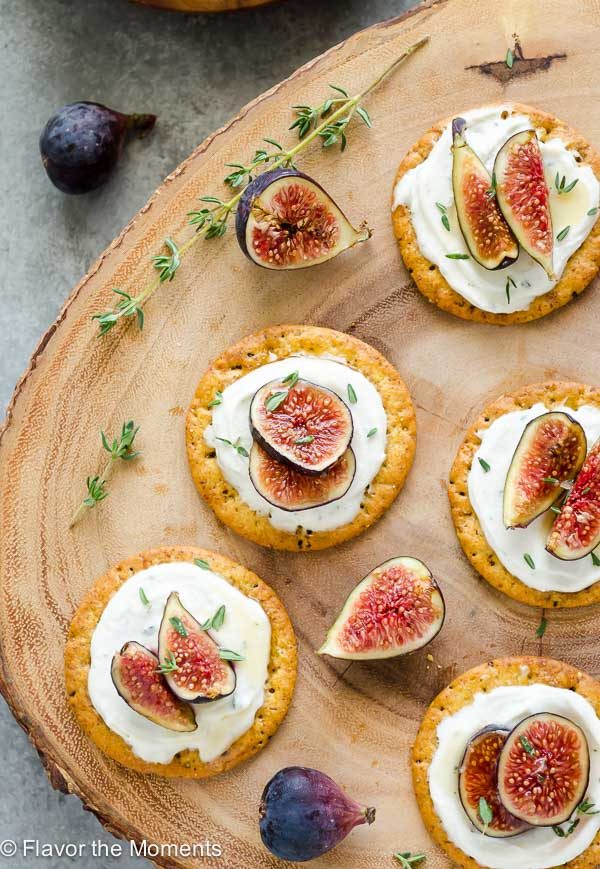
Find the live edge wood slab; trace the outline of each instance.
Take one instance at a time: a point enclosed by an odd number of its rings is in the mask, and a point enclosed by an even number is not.
[[[262,786],[277,769],[290,764],[314,765],[336,778],[355,798],[378,809],[374,826],[358,828],[344,844],[313,866],[376,869],[391,865],[394,850],[426,851],[428,869],[450,865],[426,836],[412,792],[408,752],[427,704],[454,676],[486,660],[514,654],[543,654],[600,674],[597,608],[551,612],[544,638],[534,636],[542,611],[512,601],[479,580],[461,552],[450,519],[446,491],[449,470],[458,445],[479,409],[500,393],[549,378],[594,383],[600,368],[598,285],[554,315],[534,323],[503,328],[463,322],[432,307],[417,292],[402,265],[391,228],[390,197],[395,170],[407,148],[438,119],[480,104],[505,99],[537,105],[578,127],[597,149],[600,145],[597,4],[588,2],[443,0],[349,38],[243,109],[239,116],[203,144],[167,180],[75,288],[56,321],[41,340],[11,402],[0,446],[0,687],[13,712],[40,753],[54,787],[77,794],[116,836],[170,843],[216,840],[224,849],[218,867],[280,866],[261,846],[256,818]],[[269,747],[251,762],[209,782],[161,781],[126,771],[101,755],[82,734],[68,710],[61,671],[64,641],[72,614],[94,580],[114,562],[151,546],[206,545],[246,565],[275,587],[294,622],[300,645],[299,681],[291,712]],[[184,414],[206,364],[229,344],[265,326],[282,322],[316,323],[346,331],[374,345],[397,367],[410,388],[418,413],[417,455],[405,488],[387,515],[363,536],[339,548],[312,554],[273,553],[246,542],[220,526],[194,490],[185,455]],[[98,339],[90,315],[112,304],[112,286],[135,292],[149,281],[151,260],[167,234],[181,241],[189,236],[186,214],[203,194],[222,193],[223,164],[250,155],[264,136],[286,135],[292,103],[321,101],[330,82],[360,88],[411,43],[428,33],[432,41],[368,99],[374,130],[356,124],[347,152],[311,150],[302,157],[302,168],[320,180],[356,223],[366,216],[374,227],[374,239],[322,267],[280,275],[256,268],[242,257],[232,236],[194,246],[172,282],[163,285],[147,307],[143,334],[133,326]],[[443,587],[448,609],[447,623],[432,647],[409,658],[351,666],[314,655],[350,588],[375,565],[402,553],[423,558]],[[109,499],[70,531],[67,522],[81,496],[85,478],[100,465],[99,431],[113,432],[132,417],[139,423],[141,458],[112,476]],[[517,59],[509,75],[502,59],[518,33],[526,60]],[[213,862],[163,857],[162,866],[202,866]]]

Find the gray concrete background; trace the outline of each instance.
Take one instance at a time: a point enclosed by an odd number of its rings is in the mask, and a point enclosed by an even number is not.
[[[0,0],[0,253],[0,333],[2,337],[0,361],[0,417],[39,337],[54,319],[67,294],[97,256],[142,205],[162,180],[198,143],[237,112],[247,102],[289,74],[300,65],[358,29],[401,13],[417,3],[413,0],[289,0],[265,9],[217,16],[186,16],[128,4],[125,0]],[[54,109],[78,99],[96,100],[123,111],[154,111],[160,120],[152,136],[132,143],[107,187],[83,197],[66,197],[53,188],[42,169],[38,149],[39,132]],[[52,791],[36,754],[0,700],[0,840],[33,838],[48,843],[114,841],[75,799]],[[0,860],[0,868],[79,866],[86,869],[117,865],[122,869],[150,864],[140,858],[34,857],[18,855]]]

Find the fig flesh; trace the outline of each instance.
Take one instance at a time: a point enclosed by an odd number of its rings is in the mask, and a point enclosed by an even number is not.
[[[227,660],[221,659],[219,647],[209,634],[181,603],[178,593],[174,592],[168,597],[160,627],[158,645],[159,657],[168,685],[176,696],[189,703],[200,703],[212,701],[231,695],[236,688],[236,677],[234,669]]]
[[[151,131],[156,121],[156,116],[151,114],[123,114],[98,103],[86,102],[76,102],[62,107],[49,119],[40,136],[40,150],[43,164],[52,183],[63,192],[69,194],[83,194],[95,189],[105,183],[120,158],[128,133],[133,131],[141,137]]]
[[[315,769],[300,767],[289,767],[281,770],[270,780],[263,791],[259,812],[259,824],[262,841],[266,848],[278,858],[295,862],[304,862],[321,856],[339,844],[357,825],[370,824],[375,820],[375,808],[363,807],[347,796],[330,777]]]
[[[280,462],[267,453],[258,443],[254,442],[250,454],[249,467],[250,479],[258,493],[275,507],[287,511],[300,511],[327,504],[340,499],[349,489],[355,476],[356,464],[353,450],[349,447],[338,461],[326,471],[317,476],[300,472],[287,463]]]
[[[459,771],[459,794],[464,810],[475,827],[486,836],[500,838],[515,836],[529,829],[529,825],[513,816],[505,809],[500,799],[497,782],[497,768],[500,752],[509,734],[509,730],[491,725],[478,733],[468,743]],[[487,825],[479,814],[481,798],[485,800],[491,811],[492,819]]]
[[[348,407],[337,394],[328,389],[304,380],[298,380],[289,388],[284,381],[271,381],[257,391],[250,406],[250,420],[253,437],[272,457],[293,467],[306,474],[320,474],[336,463],[349,447],[353,432],[352,416]]]
[[[117,691],[126,703],[136,712],[154,723],[171,731],[184,732],[191,732],[197,729],[196,719],[192,708],[173,694],[159,670],[159,660],[152,652],[137,642],[128,642],[113,657],[111,668],[111,677]]]
[[[548,412],[533,419],[526,426],[513,456],[505,483],[503,501],[503,520],[506,528],[523,528],[551,507],[565,491],[559,484],[574,479],[582,466],[586,456],[587,442],[584,430],[578,422],[564,412]]]
[[[559,559],[568,561],[580,559],[591,553],[600,543],[600,440],[598,440],[591,449],[561,509],[554,522],[548,537],[546,550]]]
[[[418,559],[405,556],[391,559],[377,567],[362,580],[350,594],[318,653],[348,660],[367,660],[388,658],[409,653],[428,644],[440,631],[445,617],[445,605],[440,589],[426,566]]]
[[[561,824],[569,819],[583,798],[588,785],[590,761],[586,736],[580,727],[566,718],[552,713],[543,712],[531,716],[519,723],[510,733],[500,753],[498,764],[498,787],[500,798],[506,810],[519,819],[533,826],[552,826]]]
[[[473,258],[486,269],[492,270],[505,268],[517,259],[519,252],[518,244],[500,210],[495,196],[491,195],[492,179],[484,165],[466,141],[465,137],[466,121],[462,118],[455,118],[452,123],[453,142],[452,147],[452,186],[457,215],[462,234]]]
[[[546,272],[550,279],[555,279],[553,268],[553,250],[554,244],[549,191],[545,177],[543,161],[538,139],[535,130],[527,130],[512,136],[502,147],[495,158],[494,175],[496,182],[496,198],[506,221],[521,246]]]
[[[292,168],[278,168],[260,174],[248,184],[238,205],[236,216],[236,233],[242,251],[255,263],[269,269],[281,270],[302,268],[328,261],[340,253],[370,238],[371,232],[366,226],[356,230],[324,189],[310,177]]]

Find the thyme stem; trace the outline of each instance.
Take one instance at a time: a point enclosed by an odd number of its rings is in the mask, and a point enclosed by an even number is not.
[[[360,102],[399,67],[405,60],[429,41],[429,36],[425,36],[410,46],[398,57],[370,84],[354,96],[332,100],[332,107],[337,106],[295,145],[288,150],[282,150],[265,157],[260,163],[269,163],[269,170],[292,164],[295,156],[303,150],[329,127],[344,118],[344,128],[348,124],[356,112]],[[217,203],[213,209],[207,210],[205,219],[198,221],[198,226],[193,235],[181,244],[173,244],[178,253],[178,260],[168,279],[171,280],[183,257],[201,237],[218,237],[224,233],[226,223],[244,193],[244,187],[223,203],[214,197],[206,197],[205,201]],[[122,317],[137,316],[139,323],[143,326],[143,316],[140,311],[166,279],[159,274],[136,296],[128,298],[130,303],[126,309],[116,307],[105,314],[97,314],[92,318],[100,321],[100,335],[107,334]],[[244,166],[239,168],[247,178],[252,167]]]

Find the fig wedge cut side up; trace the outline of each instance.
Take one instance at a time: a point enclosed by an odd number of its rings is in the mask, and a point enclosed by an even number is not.
[[[372,231],[365,226],[357,230],[350,223],[341,210],[322,187],[310,177],[297,170],[279,168],[259,174],[246,188],[237,208],[236,217],[236,234],[241,249],[254,263],[269,269],[281,270],[303,268],[327,261],[353,246],[370,238]]]
[[[160,664],[170,688],[180,698],[190,703],[202,703],[215,700],[231,695],[236,688],[236,678],[235,671],[228,661],[221,659],[219,647],[208,632],[204,630],[199,623],[182,604],[177,592],[172,592],[168,598],[159,630],[159,654]]]
[[[522,248],[544,269],[551,280],[555,279],[553,264],[554,239],[549,200],[550,195],[544,172],[543,160],[538,139],[534,130],[528,130],[514,135],[502,146],[495,159],[494,174],[498,204],[509,226]]]
[[[337,500],[347,493],[354,479],[356,464],[353,450],[348,448],[336,464],[318,476],[302,473],[289,465],[275,459],[255,442],[251,449],[249,465],[250,479],[258,493],[275,507],[288,511],[299,511],[325,505]]]
[[[503,520],[506,528],[526,527],[536,518],[550,508],[565,491],[560,484],[574,479],[584,463],[587,447],[587,441],[584,430],[578,422],[564,412],[548,412],[533,419],[526,426],[513,456],[505,482],[503,501]]]
[[[549,534],[546,547],[547,551],[559,559],[568,561],[577,560],[590,554],[600,543],[600,439],[592,447],[569,493],[567,498],[555,520]]]
[[[445,605],[440,589],[426,566],[416,558],[405,556],[391,559],[377,567],[362,580],[350,594],[318,653],[349,660],[366,660],[387,658],[409,653],[426,645],[438,634],[442,627],[445,615]]]
[[[452,147],[452,182],[454,199],[460,228],[470,253],[480,265],[489,270],[502,269],[513,263],[517,259],[519,252],[518,244],[505,219],[492,192],[492,177],[465,139],[466,121],[462,118],[455,118],[452,123],[453,142]]]
[[[542,712],[531,716],[520,722],[510,733],[500,753],[498,764],[498,789],[501,801],[507,811],[516,817],[533,826],[556,826],[568,820],[584,797],[588,785],[590,761],[587,739],[582,729],[567,718],[547,712]]]
[[[500,752],[510,731],[493,725],[474,735],[467,746],[459,771],[459,794],[464,810],[475,827],[486,836],[497,838],[505,838],[517,835],[529,829],[529,825],[513,816],[502,805],[498,791],[497,780],[497,768]],[[481,798],[485,800],[491,811],[491,821],[486,824],[479,814]]]
[[[111,677],[117,691],[130,708],[155,724],[172,731],[183,732],[191,732],[198,729],[193,709],[173,694],[164,677],[159,671],[159,660],[152,652],[137,642],[128,642],[113,656],[111,668]]]
[[[342,399],[331,390],[303,380],[296,380],[291,388],[285,381],[272,381],[258,390],[252,401],[250,409],[250,420],[253,437],[269,454],[279,461],[286,462],[301,472],[309,474],[320,474],[336,463],[349,447],[353,432],[352,414]]]

